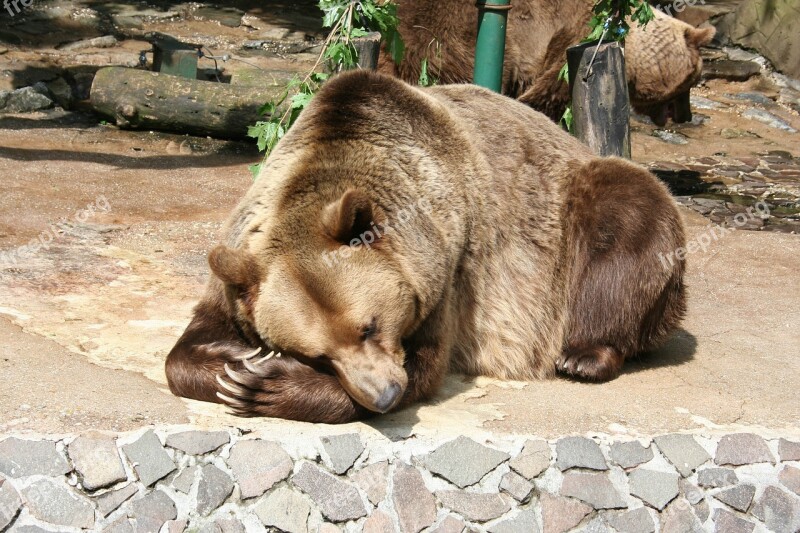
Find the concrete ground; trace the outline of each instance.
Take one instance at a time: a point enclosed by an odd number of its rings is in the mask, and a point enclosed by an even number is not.
[[[205,255],[214,243],[222,221],[252,181],[245,166],[259,157],[244,145],[160,134],[121,132],[80,116],[51,114],[0,118],[0,250],[9,253],[61,222],[63,231],[45,248],[0,266],[0,406],[0,432],[68,433],[90,428],[123,431],[152,423],[191,423],[205,427],[232,426],[247,429],[291,429],[298,434],[331,431],[311,425],[229,417],[220,406],[176,399],[167,391],[163,369],[165,356],[188,321],[206,276]],[[800,279],[798,275],[799,235],[735,230],[689,258],[690,311],[681,331],[660,351],[628,364],[623,375],[609,384],[591,385],[560,379],[537,383],[503,383],[452,376],[435,402],[374,419],[368,425],[389,436],[461,434],[535,434],[546,438],[577,433],[648,435],[677,430],[728,431],[744,426],[783,436],[800,435]],[[690,237],[708,232],[708,221],[692,211],[684,210]]]

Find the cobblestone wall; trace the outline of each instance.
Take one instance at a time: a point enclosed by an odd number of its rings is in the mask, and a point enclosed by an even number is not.
[[[559,533],[574,530],[600,532],[774,531],[792,533],[800,530],[800,442],[742,433],[711,437],[683,434],[662,435],[651,439],[621,441],[607,437],[567,437],[552,441],[510,438],[481,443],[465,437],[433,444],[413,438],[396,441],[352,433],[292,442],[278,437],[259,438],[232,430],[210,432],[179,429],[146,429],[134,434],[116,435],[94,433],[54,439],[9,436],[0,441],[0,530],[18,532],[93,530],[115,532],[197,531],[212,532],[275,531],[332,533],[336,531],[457,533],[464,531]]]

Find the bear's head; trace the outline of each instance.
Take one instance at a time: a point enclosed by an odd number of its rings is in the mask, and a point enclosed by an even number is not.
[[[408,385],[402,341],[416,326],[420,310],[416,293],[402,263],[392,251],[393,242],[384,212],[375,201],[362,191],[350,188],[344,191],[291,197],[293,205],[277,210],[282,214],[262,225],[263,234],[254,234],[247,248],[233,249],[221,244],[209,254],[212,273],[223,282],[230,310],[240,329],[254,345],[262,345],[318,368],[326,368],[337,376],[342,386],[353,399],[371,411],[385,412],[396,406]],[[319,203],[311,198],[329,197]],[[268,234],[281,238],[261,237]]]

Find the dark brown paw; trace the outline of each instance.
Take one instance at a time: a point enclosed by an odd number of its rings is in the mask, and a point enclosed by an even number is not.
[[[606,381],[616,378],[620,373],[624,360],[623,355],[613,347],[607,346],[595,346],[584,348],[568,348],[563,352],[561,357],[556,363],[557,372],[579,379],[589,381]]]

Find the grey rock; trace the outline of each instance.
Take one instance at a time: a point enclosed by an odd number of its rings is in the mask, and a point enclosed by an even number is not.
[[[742,116],[749,119],[755,120],[774,128],[791,133],[797,133],[797,130],[794,128],[787,122],[781,118],[773,114],[763,110],[752,108],[745,110],[742,114]]]
[[[499,494],[477,493],[472,493],[456,490],[436,491],[436,496],[445,507],[461,515],[470,521],[485,522],[499,517],[510,510],[512,506],[508,498]]]
[[[51,108],[54,104],[53,100],[38,91],[32,87],[24,87],[11,92],[4,108],[4,111],[10,113],[24,113],[37,111]]]
[[[98,509],[104,518],[108,516],[138,492],[138,488],[135,483],[130,483],[124,487],[104,493],[95,497],[94,499]]]
[[[125,471],[117,448],[115,439],[100,435],[85,435],[77,438],[68,445],[68,454],[79,476],[83,487],[87,490],[92,491],[109,486],[127,479]]]
[[[130,519],[126,516],[121,516],[116,520],[111,523],[104,528],[103,527],[102,533],[134,533],[135,529]]]
[[[751,131],[734,128],[723,128],[720,132],[721,136],[726,139],[743,138],[759,138],[759,135]]]
[[[243,500],[259,496],[271,488],[274,484],[287,478],[293,467],[293,462],[290,456],[276,443],[262,440],[242,440],[233,445],[227,463],[240,487]]]
[[[21,491],[27,508],[32,516],[42,521],[57,525],[88,529],[94,527],[94,510],[91,502],[65,485],[57,483],[49,479],[39,479]]]
[[[769,106],[776,104],[773,100],[761,93],[747,92],[735,94],[728,93],[724,94],[725,97],[733,99],[738,100],[746,101],[761,105]]]
[[[318,527],[317,533],[341,533],[342,529],[334,524],[328,523],[323,523]]]
[[[364,450],[364,446],[359,435],[355,432],[350,434],[321,437],[322,445],[330,460],[332,470],[337,474],[341,475],[349,470]]]
[[[539,533],[539,526],[534,511],[529,509],[524,511],[513,517],[493,525],[488,528],[489,533]]]
[[[704,528],[695,514],[694,514],[690,505],[685,499],[679,498],[672,503],[665,511],[660,514],[661,526],[660,533],[700,533],[704,532]]]
[[[781,438],[779,441],[778,450],[780,461],[800,461],[800,442],[794,442]]]
[[[608,468],[604,457],[597,443],[590,439],[582,437],[566,437],[559,440],[556,444],[556,465],[562,472],[574,467],[598,470],[607,470]]]
[[[35,475],[40,475],[52,477],[57,477],[67,473],[72,469],[62,454],[57,451],[55,442],[49,441],[38,441],[24,440],[11,437],[0,442],[0,473],[12,478],[22,478]]]
[[[640,468],[629,473],[628,477],[631,494],[639,498],[649,505],[660,511],[664,509],[668,503],[678,496],[679,492],[679,481],[680,477],[676,474],[649,470]]]
[[[708,502],[704,500],[700,502],[692,505],[693,510],[695,514],[701,523],[705,523],[708,518],[710,514],[710,508]]]
[[[753,485],[743,484],[717,493],[713,496],[718,500],[741,512],[746,512],[752,502],[756,490]]]
[[[564,477],[560,493],[564,496],[574,497],[590,505],[596,509],[603,509],[623,508],[628,507],[623,497],[614,486],[606,473],[596,473],[568,472]]]
[[[463,436],[442,445],[424,458],[423,463],[428,470],[444,478],[462,488],[475,484],[487,474],[509,458],[508,454],[482,445],[469,438]]]
[[[130,515],[136,519],[136,532],[158,532],[166,522],[177,518],[177,509],[175,503],[166,493],[161,490],[154,490],[142,498],[134,501],[130,505]]]
[[[380,510],[375,510],[365,522],[363,526],[363,533],[394,533],[394,526],[389,515]]]
[[[621,533],[653,533],[655,530],[655,523],[649,511],[644,506],[637,509],[616,514],[607,515],[605,519],[608,524],[617,531]]]
[[[596,518],[591,520],[588,524],[581,528],[581,533],[612,533],[611,531],[602,519]]]
[[[716,509],[714,513],[714,531],[720,533],[752,533],[755,527],[755,524],[749,521],[743,519],[724,509]]]
[[[610,450],[610,458],[617,464],[625,469],[632,468],[646,462],[650,461],[653,457],[653,452],[650,446],[644,447],[639,441],[631,441],[629,442],[616,442],[611,445]]]
[[[367,511],[356,488],[326,472],[315,465],[305,462],[292,478],[292,483],[311,497],[326,518],[335,522],[340,522],[357,519],[367,515]]]
[[[704,62],[703,69],[703,77],[707,79],[723,79],[731,81],[744,81],[760,73],[761,69],[760,65],[752,61],[720,60],[711,62]]]
[[[117,43],[116,38],[112,35],[107,35],[105,36],[97,37],[73,42],[59,47],[59,49],[66,51],[75,51],[90,48],[107,48],[114,47]]]
[[[196,464],[188,467],[178,474],[173,480],[171,484],[173,488],[185,494],[189,494],[195,479],[199,467]]]
[[[72,88],[67,81],[60,77],[47,83],[46,86],[50,94],[57,104],[64,109],[69,109],[74,99]]]
[[[453,515],[449,515],[437,526],[429,531],[432,533],[462,533],[467,524],[462,520]],[[536,532],[538,533],[538,527]]]
[[[399,520],[400,529],[402,533],[416,533],[433,524],[437,517],[436,503],[434,497],[427,488],[420,472],[414,467],[404,463],[397,463],[393,477],[393,491],[392,498]]]
[[[0,110],[4,109],[10,97],[11,93],[10,91],[2,90],[0,90]]]
[[[206,464],[200,468],[200,476],[198,485],[197,500],[197,512],[202,516],[206,516],[223,504],[233,491],[234,483],[228,474],[212,464]]]
[[[703,487],[708,488],[720,488],[738,483],[738,478],[734,470],[727,468],[709,468],[698,471],[698,484]]]
[[[185,519],[181,520],[171,520],[167,521],[166,526],[167,533],[183,533],[188,525],[188,520]],[[215,528],[213,533],[220,533],[216,528],[217,521],[212,526]]]
[[[728,464],[737,466],[740,465],[764,462],[774,463],[775,461],[765,441],[761,437],[754,434],[744,433],[724,435],[718,444],[715,457],[716,464],[723,465]]]
[[[176,466],[162,445],[158,436],[150,429],[134,442],[123,446],[123,451],[133,465],[134,470],[138,478],[144,485],[149,487],[175,470]]]
[[[534,489],[534,485],[526,479],[513,471],[511,471],[502,476],[499,488],[510,495],[516,500],[521,503],[527,502],[529,500]]]
[[[8,531],[8,533],[52,533],[51,531],[41,528],[35,525],[26,525],[20,526],[16,525],[11,527]]]
[[[712,100],[699,96],[692,95],[690,98],[691,106],[693,109],[714,110],[723,109],[729,107],[725,104]]]
[[[765,490],[761,497],[753,509],[752,514],[763,522],[769,530],[779,533],[795,533],[800,527],[800,501],[778,488],[773,486],[769,486]]]
[[[385,499],[387,492],[389,469],[388,461],[383,461],[366,466],[358,471],[351,474],[352,481],[367,494],[369,501],[376,506]]]
[[[165,444],[170,447],[181,451],[190,455],[204,455],[215,451],[224,445],[230,443],[230,436],[228,432],[224,431],[207,432],[205,431],[186,431],[173,434],[167,436]]]
[[[669,434],[655,437],[654,441],[664,455],[676,468],[683,477],[688,477],[698,467],[712,458],[709,455],[695,440],[691,435],[681,434]]]
[[[678,145],[685,145],[689,143],[689,142],[686,136],[680,133],[661,129],[657,129],[652,132],[652,136],[653,136],[669,144]]]
[[[278,528],[291,533],[306,533],[308,529],[308,519],[311,507],[308,501],[300,494],[286,487],[278,487],[262,498],[254,508],[255,513],[265,526]]]
[[[229,518],[227,519],[217,519],[214,523],[221,533],[246,533],[246,529],[243,523],[239,519],[235,518]]]
[[[800,497],[800,469],[787,465],[782,470],[779,475],[779,480],[783,485]]]
[[[244,12],[233,7],[201,6],[195,12],[195,16],[205,18],[211,20],[228,27],[235,28],[240,27]]]
[[[9,482],[4,479],[0,478],[0,531],[3,531],[16,517],[22,506],[22,502],[18,493],[14,487]]]
[[[679,484],[680,490],[685,498],[688,500],[690,504],[694,505],[698,503],[704,499],[704,492],[696,486],[684,478],[680,480]]]
[[[581,502],[568,498],[552,495],[546,492],[542,492],[539,497],[540,502],[543,526],[544,533],[562,533],[572,529],[578,525],[593,509],[589,506]]]
[[[509,466],[514,470],[527,479],[531,480],[537,477],[549,467],[551,460],[551,450],[549,444],[543,440],[531,440],[526,442],[520,454],[509,461]]]

